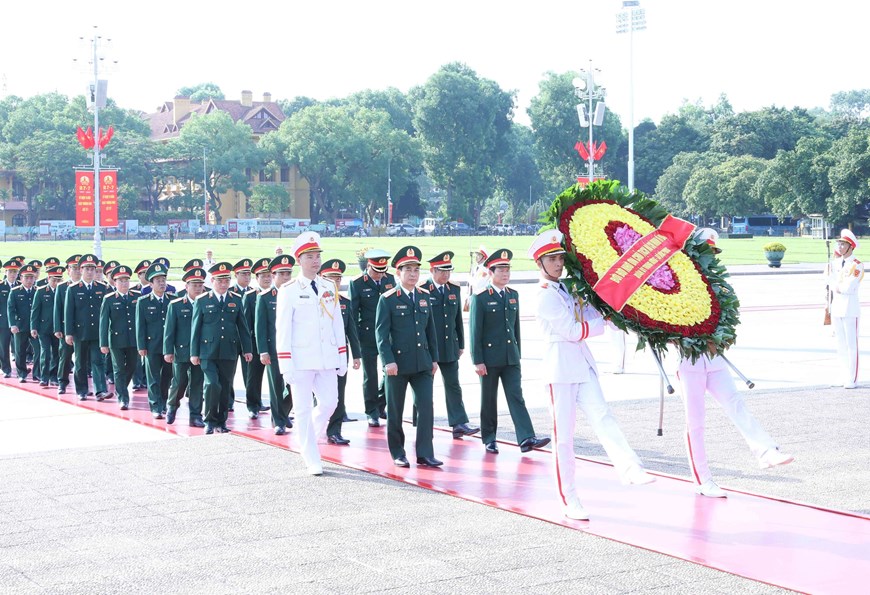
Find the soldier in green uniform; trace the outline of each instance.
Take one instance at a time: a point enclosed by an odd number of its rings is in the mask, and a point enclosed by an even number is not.
[[[431,308],[435,324],[438,347],[438,365],[443,379],[449,425],[452,427],[454,439],[472,435],[480,431],[480,428],[468,425],[469,420],[464,406],[461,386],[459,380],[459,360],[465,348],[462,312],[461,287],[449,281],[453,267],[453,258],[455,254],[451,251],[444,251],[428,261],[430,265],[430,280],[422,286],[429,291]]]
[[[347,359],[351,353],[353,358],[353,370],[359,370],[361,362],[361,348],[358,337],[357,325],[350,299],[339,294],[339,299],[348,349],[345,353]],[[347,373],[337,376],[338,388],[338,399],[337,406],[329,420],[326,431],[328,443],[338,445],[349,445],[351,441],[341,436],[342,423],[346,416],[345,395],[347,380]],[[346,264],[337,258],[324,262],[320,270],[320,274],[324,279],[333,281],[336,286],[337,295],[340,288],[342,277],[346,269]]]
[[[230,286],[229,291],[243,298],[250,288],[251,274],[253,263],[252,259],[244,258],[237,262],[233,267],[233,271],[235,278],[235,282]],[[238,355],[240,360],[243,384],[247,390],[247,383],[249,367],[249,363],[245,361],[240,351]],[[251,340],[253,346],[253,330],[249,325],[249,330],[251,333]],[[231,402],[229,411],[234,411],[233,402]],[[244,299],[243,300],[243,310],[244,308]]]
[[[251,267],[256,279],[254,286],[249,285],[247,292],[243,296],[243,305],[246,321],[252,334],[252,344],[255,356],[247,366],[247,377],[245,382],[246,396],[246,403],[250,419],[257,419],[260,412],[268,411],[269,407],[262,405],[262,388],[265,366],[257,354],[261,353],[256,340],[256,328],[255,323],[256,303],[260,294],[273,288],[271,266],[271,259],[267,257],[256,260]]]
[[[349,292],[353,310],[358,326],[358,335],[362,351],[363,379],[363,391],[365,410],[370,427],[379,427],[379,419],[386,419],[385,380],[382,375],[379,385],[377,371],[378,347],[375,335],[375,317],[380,295],[396,287],[395,278],[387,272],[389,254],[382,250],[370,250],[365,255],[367,262],[366,272],[350,281]]]
[[[166,315],[170,300],[175,296],[166,292],[166,276],[168,271],[162,263],[154,261],[147,270],[146,277],[151,286],[151,292],[139,298],[136,308],[136,329],[138,354],[145,359],[146,378],[148,385],[148,398],[152,416],[156,419],[162,419],[166,411],[169,388],[172,376],[172,366],[164,360],[163,343]]]
[[[521,355],[520,336],[519,299],[517,291],[506,286],[510,279],[510,263],[513,253],[505,248],[493,251],[483,264],[491,273],[490,285],[482,293],[472,296],[470,310],[470,329],[472,360],[481,383],[481,436],[487,452],[498,454],[496,439],[498,413],[497,408],[498,385],[501,381],[521,451],[525,452],[544,446],[550,442],[550,438],[536,439],[533,426],[522,395],[520,359]]]
[[[113,273],[114,269],[121,265],[119,262],[114,260],[109,260],[103,267],[103,271],[106,285],[110,292],[115,291],[116,287],[113,277]],[[104,352],[104,364],[106,372],[106,382],[110,385],[114,385],[114,364],[111,351],[107,352],[109,353]]]
[[[54,319],[53,324],[55,336],[59,341],[57,379],[58,387],[58,395],[65,394],[71,371],[73,348],[65,342],[65,300],[68,287],[78,283],[81,278],[81,269],[78,263],[81,255],[76,254],[66,258],[66,271],[69,279],[60,282],[57,286],[54,307]]]
[[[166,424],[174,424],[181,397],[186,393],[188,397],[189,415],[189,426],[194,427],[205,427],[202,416],[203,404],[203,375],[201,367],[190,363],[192,321],[194,302],[203,293],[206,274],[202,268],[193,267],[185,271],[182,278],[185,283],[184,295],[169,303],[163,340],[164,360],[173,366],[172,382],[169,389],[168,408]]]
[[[38,279],[35,286],[38,288],[47,285],[48,281],[48,269],[54,267],[61,265],[60,260],[56,257],[49,257],[44,260],[42,264],[46,271],[47,276],[42,279]]]
[[[130,279],[133,273],[129,266],[118,265],[113,268],[111,273],[116,290],[105,297],[100,310],[100,349],[103,354],[111,353],[111,361],[114,368],[115,388],[121,410],[128,410],[130,403],[129,386],[139,358],[136,347],[136,303],[140,297],[130,291]]]
[[[7,309],[9,295],[12,289],[16,285],[20,264],[16,259],[12,259],[3,264],[6,274],[4,279],[0,284],[0,369],[3,373],[5,378],[11,377],[11,365],[10,352],[12,339],[12,335],[9,326]]]
[[[34,286],[38,272],[34,265],[28,264],[21,268],[20,275],[22,284],[15,287],[10,291],[7,307],[8,320],[14,339],[14,356],[17,374],[20,383],[24,383],[30,370],[27,367],[27,348],[31,347],[35,356],[33,361],[38,361],[39,347],[36,339],[31,336],[30,317],[35,291]]]
[[[417,410],[416,447],[417,465],[435,467],[444,464],[434,457],[433,440],[433,378],[438,366],[437,342],[428,291],[417,287],[422,254],[416,246],[407,246],[398,251],[391,264],[397,271],[399,286],[383,294],[379,299],[376,316],[376,332],[378,351],[386,373],[387,429],[388,446],[395,465],[401,467],[409,467],[405,452],[402,421],[407,385],[411,385]]]
[[[141,261],[134,267],[133,271],[137,276],[138,282],[131,285],[130,290],[132,294],[137,296],[146,295],[150,290],[150,285],[147,280],[146,273],[152,262],[149,258]],[[147,388],[147,382],[145,370],[144,359],[138,356],[136,368],[133,377],[133,388],[134,390]]]
[[[245,321],[241,298],[229,289],[232,266],[229,262],[218,262],[209,269],[214,289],[199,297],[194,303],[191,345],[191,365],[201,365],[204,377],[204,393],[206,434],[212,434],[216,430],[222,433],[230,431],[226,424],[230,404],[234,397],[233,383],[238,355],[240,351],[249,363],[252,358],[252,348],[249,330]]]
[[[99,346],[99,315],[103,299],[108,292],[105,286],[95,282],[97,257],[92,254],[84,254],[79,261],[82,272],[82,280],[67,289],[65,299],[64,330],[66,344],[74,347],[75,363],[74,379],[76,392],[81,400],[86,400],[88,392],[88,369],[90,369],[97,401],[102,401],[112,396],[107,390],[105,379],[104,362]]]
[[[190,260],[186,263],[183,268],[183,275],[194,269],[201,269],[205,270],[204,264],[202,259],[195,258]],[[185,287],[176,292],[176,299],[184,296],[187,292],[186,284],[185,282]]]
[[[272,274],[272,287],[260,293],[256,300],[255,311],[255,330],[256,352],[268,378],[270,398],[271,420],[275,435],[285,435],[287,426],[292,428],[292,422],[289,417],[289,413],[292,408],[292,392],[290,386],[283,381],[277,358],[276,333],[276,309],[278,288],[290,281],[295,260],[292,256],[281,254],[271,260],[270,267]]]
[[[37,289],[33,299],[30,319],[31,337],[38,339],[40,357],[38,363],[34,359],[34,368],[38,370],[38,375],[40,379],[40,386],[47,387],[52,384],[56,384],[59,346],[59,340],[54,334],[54,306],[56,294],[56,289],[64,273],[64,267],[55,265],[47,268],[47,284]]]

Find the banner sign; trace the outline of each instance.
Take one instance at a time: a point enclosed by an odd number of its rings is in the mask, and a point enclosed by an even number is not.
[[[117,170],[102,170],[100,173],[101,180],[100,195],[100,225],[106,227],[114,227],[118,226],[117,176]]]
[[[658,229],[641,238],[628,249],[608,270],[599,280],[593,288],[600,298],[617,311],[621,311],[631,297],[656,270],[665,264],[672,256],[683,248],[687,239],[696,227],[691,223],[668,215]]]
[[[94,186],[93,181],[94,175],[93,171],[81,170],[75,170],[76,223],[76,227],[85,227],[94,225]]]

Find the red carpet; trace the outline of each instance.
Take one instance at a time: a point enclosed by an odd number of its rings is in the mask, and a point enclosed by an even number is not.
[[[478,439],[453,440],[448,431],[435,431],[435,455],[446,464],[439,470],[414,466],[413,428],[406,429],[408,458],[412,461],[411,469],[394,468],[386,446],[385,428],[372,429],[362,420],[344,425],[343,435],[353,442],[348,448],[321,444],[324,460],[528,516],[537,518],[777,586],[808,593],[865,593],[870,575],[870,518],[741,492],[730,492],[727,501],[696,496],[687,480],[660,475],[656,483],[645,486],[621,486],[611,466],[580,458],[577,470],[582,502],[593,517],[589,522],[565,520],[558,506],[549,452],[534,452],[523,455],[515,445],[502,444],[500,455],[487,455]],[[189,427],[185,401],[173,426],[151,418],[144,390],[134,393],[132,409],[121,412],[115,399],[99,403],[90,398],[81,403],[75,394],[56,395],[56,390],[7,378],[6,385],[184,436],[200,435],[204,431]],[[296,450],[292,429],[289,436],[279,437],[272,435],[268,413],[253,421],[248,420],[243,404],[237,404],[237,414],[230,419],[234,433],[287,449]]]

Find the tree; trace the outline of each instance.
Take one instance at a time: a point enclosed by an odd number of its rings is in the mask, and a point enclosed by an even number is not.
[[[303,96],[298,96],[291,100],[278,100],[277,103],[284,114],[285,118],[289,118],[297,112],[305,108],[318,104],[319,102],[315,99]]]
[[[744,155],[729,158],[711,167],[696,167],[687,181],[683,195],[688,210],[692,213],[708,217],[713,216],[750,215],[763,212],[764,204],[756,192],[756,182],[767,166],[767,161],[750,156]]]
[[[200,103],[206,100],[211,99],[221,100],[225,99],[225,95],[216,83],[207,82],[191,86],[183,87],[178,91],[177,95],[183,97],[187,97],[193,102]]]
[[[696,171],[708,169],[722,162],[728,157],[724,154],[708,152],[703,153],[693,152],[676,154],[672,163],[662,174],[659,178],[656,186],[655,199],[671,212],[678,215],[685,216],[692,214],[685,197],[685,191],[689,180]],[[702,180],[698,179],[695,183],[700,184]]]
[[[867,119],[870,114],[870,89],[862,89],[835,93],[831,96],[830,105],[832,114],[837,117],[852,121],[859,121]]]
[[[834,142],[830,152],[832,165],[829,171],[831,194],[827,202],[827,212],[832,221],[844,224],[857,218],[866,211],[870,192],[870,131],[861,126],[851,130],[847,136]]]
[[[220,110],[204,115],[195,115],[181,130],[179,136],[170,141],[171,155],[180,167],[179,176],[193,184],[199,184],[203,177],[203,157],[207,164],[206,187],[210,208],[217,223],[221,221],[220,209],[222,205],[221,194],[231,190],[249,194],[248,170],[260,168],[263,164],[261,154],[254,142],[250,126],[241,122],[234,122],[229,114]]]
[[[678,113],[665,115],[658,126],[648,122],[642,123],[636,128],[635,139],[635,187],[644,192],[652,192],[660,176],[671,164],[677,154],[691,152],[705,152],[709,147],[709,131],[713,116],[706,112],[698,112],[698,106],[684,104]]]
[[[289,210],[291,201],[290,194],[284,186],[277,184],[261,183],[253,186],[252,192],[249,202],[252,209],[259,213],[265,213],[267,216],[275,213],[281,213]]]
[[[511,206],[511,210],[519,212],[529,207],[532,196],[539,197],[544,193],[544,184],[537,165],[534,135],[530,128],[513,122],[507,138],[507,150],[503,157],[498,163],[495,171],[496,177],[496,192],[494,196],[499,202],[505,201]]]
[[[833,164],[832,156],[829,152],[833,141],[823,137],[804,137],[798,141],[794,151],[780,151],[767,167],[758,180],[758,193],[773,214],[781,218],[802,214],[825,213],[831,193],[828,172]]]
[[[773,159],[779,150],[791,151],[800,138],[817,133],[812,115],[802,108],[789,109],[770,107],[754,112],[744,112],[725,118],[721,118],[714,123],[710,146],[711,150],[726,153],[733,156],[742,155],[749,155],[765,159]]]
[[[483,200],[492,193],[493,173],[495,165],[504,153],[513,109],[513,94],[504,91],[493,81],[481,78],[469,67],[460,63],[450,63],[431,76],[423,86],[412,89],[413,123],[422,142],[424,163],[429,176],[446,191],[447,212],[452,216],[478,212]]]
[[[71,206],[74,199],[75,178],[73,171],[76,165],[80,165],[82,160],[82,150],[73,136],[54,130],[45,131],[38,130],[19,142],[15,148],[15,169],[25,188],[24,199],[28,206],[29,225],[34,225],[38,219],[39,211],[58,206],[62,212],[65,206]]]
[[[391,87],[384,90],[364,90],[350,96],[342,102],[351,107],[358,107],[384,111],[389,114],[392,126],[401,130],[412,136],[416,134],[412,120],[412,109],[409,98],[396,88]]]

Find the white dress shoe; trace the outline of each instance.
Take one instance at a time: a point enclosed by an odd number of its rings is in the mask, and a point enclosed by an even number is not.
[[[576,520],[589,520],[590,517],[589,514],[579,502],[571,503],[564,508],[564,515],[568,518]]]
[[[843,385],[844,390],[845,389],[853,389],[857,388],[857,384],[855,383],[847,383]]]
[[[622,479],[622,483],[625,485],[642,485],[651,483],[655,481],[655,477],[646,472],[642,467],[635,467],[626,472]]]
[[[323,470],[321,465],[312,465],[308,467],[308,473],[311,475],[316,476],[320,476],[323,474]]]
[[[762,469],[767,469],[776,466],[785,465],[790,463],[794,460],[793,456],[781,452],[777,449],[768,449],[759,459],[759,467]]]
[[[727,498],[727,493],[723,490],[711,479],[700,485],[696,486],[695,492],[701,495],[713,498]]]

